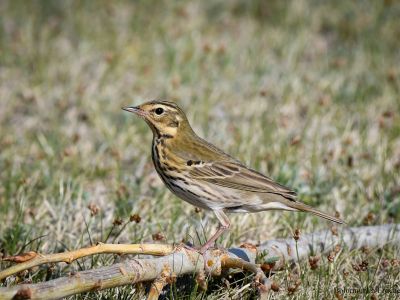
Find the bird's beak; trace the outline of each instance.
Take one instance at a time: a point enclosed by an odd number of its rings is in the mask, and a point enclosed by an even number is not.
[[[147,112],[138,107],[133,107],[133,106],[131,107],[123,107],[122,109],[129,112],[133,113],[139,116],[144,117],[147,115]]]

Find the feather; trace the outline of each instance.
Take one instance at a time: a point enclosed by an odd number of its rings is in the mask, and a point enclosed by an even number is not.
[[[296,193],[292,190],[282,185],[275,182],[270,178],[254,170],[250,169],[235,161],[217,161],[194,166],[190,169],[189,174],[195,179],[205,181],[220,186],[249,192],[277,194],[289,200],[295,201],[296,197]]]

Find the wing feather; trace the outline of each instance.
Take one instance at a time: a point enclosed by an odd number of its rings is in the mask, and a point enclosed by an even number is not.
[[[244,191],[260,193],[265,193],[278,194],[290,200],[295,201],[296,199],[296,193],[292,190],[274,181],[270,178],[254,170],[248,168],[237,162],[227,161],[217,161],[219,162],[205,163],[193,166],[189,171],[190,175],[199,180],[205,181],[213,184],[225,187]]]

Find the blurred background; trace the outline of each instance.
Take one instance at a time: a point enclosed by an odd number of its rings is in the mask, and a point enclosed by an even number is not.
[[[277,1],[26,1],[0,1],[0,256],[33,250],[50,253],[80,248],[100,241],[130,243],[159,241],[165,243],[188,241],[197,244],[211,235],[217,224],[212,214],[197,210],[173,196],[162,184],[151,163],[151,132],[143,121],[123,111],[121,107],[155,99],[175,101],[183,108],[197,133],[250,166],[297,190],[303,201],[331,214],[337,213],[352,226],[400,222],[400,63],[400,6],[398,1]],[[256,214],[232,215],[232,230],[218,242],[224,246],[238,245],[243,242],[259,243],[268,239],[291,236],[295,228],[308,232],[329,228],[333,225],[310,215],[282,212],[266,212]],[[358,276],[356,281],[395,280],[395,269],[378,272],[381,259],[395,260],[399,253],[395,246],[379,252],[342,254],[341,260],[317,274],[311,272],[297,292],[297,296],[331,296],[330,281],[345,282],[345,272],[356,273],[352,265],[365,259],[375,267]],[[68,272],[112,263],[115,258],[110,256],[87,260],[51,271],[42,268],[3,283],[7,285],[26,280],[37,281],[64,275]],[[131,289],[120,288],[88,295],[95,298],[130,295]],[[214,291],[195,296],[221,298],[226,288],[216,287]],[[283,286],[291,280],[285,272],[275,276]],[[310,288],[317,277],[322,286],[318,295]],[[286,295],[284,287],[277,297]]]

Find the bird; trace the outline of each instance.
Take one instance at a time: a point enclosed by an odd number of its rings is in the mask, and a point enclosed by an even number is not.
[[[153,100],[137,106],[128,106],[121,109],[135,114],[144,120],[153,132],[151,156],[155,169],[163,182],[171,192],[183,200],[199,208],[213,211],[219,222],[218,230],[198,249],[201,254],[213,246],[218,238],[231,227],[227,213],[249,213],[272,210],[279,210],[308,212],[336,223],[344,224],[343,220],[320,211],[299,201],[295,191],[275,181],[269,177],[247,166],[199,136],[194,132],[184,112],[176,103],[162,100]]]

